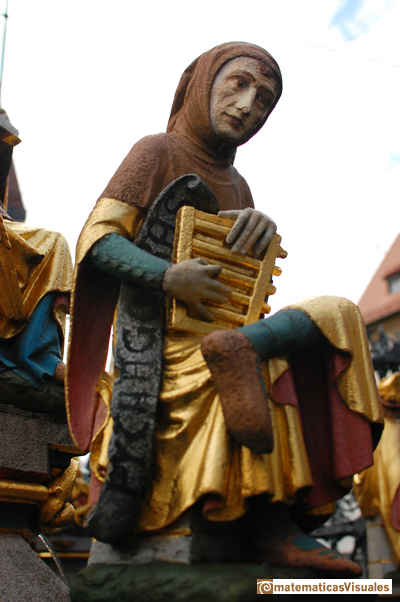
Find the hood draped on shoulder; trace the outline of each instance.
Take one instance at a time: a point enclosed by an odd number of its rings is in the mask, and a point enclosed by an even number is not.
[[[210,109],[211,93],[213,81],[220,70],[227,61],[241,57],[249,57],[262,61],[272,70],[275,75],[278,86],[276,97],[264,119],[247,137],[242,143],[246,142],[260,130],[276,105],[282,93],[282,77],[280,69],[277,63],[271,55],[261,47],[243,42],[230,42],[216,47],[204,53],[189,65],[182,76],[175,94],[167,129],[167,133],[173,133],[182,138],[192,147],[197,147],[197,152],[202,151],[212,157],[219,156],[221,164],[226,163],[232,163],[236,150],[236,146],[230,146],[220,139],[214,130],[211,122]]]

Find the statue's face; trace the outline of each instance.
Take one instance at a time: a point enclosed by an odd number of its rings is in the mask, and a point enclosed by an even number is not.
[[[221,69],[214,80],[211,94],[210,113],[212,125],[215,131],[220,137],[228,142],[238,145],[246,140],[249,133],[255,129],[258,124],[264,120],[276,96],[277,87],[273,72],[264,62],[248,57],[239,57],[228,61]]]

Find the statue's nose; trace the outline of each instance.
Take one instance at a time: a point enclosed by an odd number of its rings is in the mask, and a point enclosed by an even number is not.
[[[254,91],[250,88],[242,93],[237,104],[237,106],[244,114],[248,114],[251,112],[251,108],[254,100],[255,95]]]

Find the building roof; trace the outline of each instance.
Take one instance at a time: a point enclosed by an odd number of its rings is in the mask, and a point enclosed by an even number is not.
[[[369,283],[358,304],[364,320],[367,325],[399,312],[400,312],[400,292],[390,293],[387,278],[389,276],[396,273],[400,273],[400,235],[398,235],[392,246]]]

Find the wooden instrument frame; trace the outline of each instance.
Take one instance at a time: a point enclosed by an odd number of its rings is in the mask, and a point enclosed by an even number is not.
[[[218,280],[230,288],[232,292],[229,302],[221,306],[205,302],[204,303],[215,316],[214,322],[208,322],[199,316],[194,310],[175,298],[167,298],[167,331],[183,331],[195,334],[207,334],[216,330],[234,328],[250,324],[258,320],[261,314],[268,313],[272,310],[265,297],[276,293],[276,288],[271,281],[273,275],[279,276],[282,270],[275,263],[277,257],[284,258],[288,255],[280,246],[281,237],[275,234],[261,258],[256,257],[251,251],[245,255],[232,252],[225,239],[233,224],[235,218],[224,218],[197,210],[189,206],[184,206],[178,211],[175,232],[172,257],[174,263],[199,257],[205,259],[209,264],[222,265],[222,270]]]

